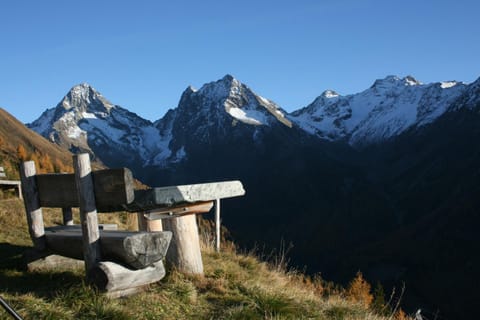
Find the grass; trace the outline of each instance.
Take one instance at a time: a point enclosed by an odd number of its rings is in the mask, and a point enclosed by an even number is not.
[[[285,270],[284,266],[275,265],[260,261],[254,254],[243,254],[236,252],[233,245],[226,245],[226,249],[220,253],[214,251],[210,241],[203,241],[202,250],[205,272],[204,276],[191,276],[182,274],[174,270],[167,270],[167,276],[160,282],[150,286],[145,292],[122,299],[109,299],[85,283],[83,269],[61,269],[45,271],[27,272],[22,270],[22,252],[31,245],[27,230],[23,205],[18,199],[0,200],[0,294],[24,319],[327,319],[394,319],[393,315],[385,317],[376,314],[366,306],[351,301],[345,297],[345,290],[327,284],[319,278],[309,278],[298,272]],[[116,223],[125,228],[133,228],[135,220],[125,214],[101,215],[103,223]],[[61,223],[61,212],[57,210],[44,210],[45,225],[52,225]],[[0,308],[0,319],[10,319],[6,312]],[[203,230],[202,235],[209,233]]]

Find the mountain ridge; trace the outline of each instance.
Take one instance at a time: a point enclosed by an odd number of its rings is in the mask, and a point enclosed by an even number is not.
[[[371,87],[359,93],[345,96],[334,94],[324,93],[307,106],[292,113],[293,121],[310,133],[324,139],[331,140],[345,140],[355,147],[360,147],[381,142],[398,135],[411,127],[420,127],[432,122],[445,112],[466,89],[467,85],[459,82],[439,82],[425,85],[411,76],[400,78],[396,76],[387,76],[386,78],[376,80]]]
[[[250,139],[257,139],[267,127],[275,126],[279,123],[289,128],[295,127],[320,139],[331,141],[346,141],[354,147],[360,148],[393,138],[410,128],[421,127],[430,123],[449,110],[458,98],[472,86],[461,82],[451,81],[423,84],[411,76],[404,77],[390,76],[375,81],[371,87],[359,93],[343,96],[332,90],[326,90],[309,105],[289,113],[272,101],[259,95],[228,73],[221,79],[207,83],[197,90],[190,86],[182,93],[178,106],[170,110],[161,118],[152,122],[110,102],[89,84],[85,83],[74,86],[54,108],[48,109],[36,120],[27,126],[53,141],[74,152],[78,150],[90,152],[94,157],[102,149],[107,148],[126,156],[130,165],[144,166],[168,166],[183,160],[188,154],[185,144],[189,136],[205,139],[239,133],[234,131],[249,131]],[[102,160],[108,165],[117,165],[113,153]],[[244,129],[234,129],[240,123]],[[140,154],[136,158],[131,154]]]

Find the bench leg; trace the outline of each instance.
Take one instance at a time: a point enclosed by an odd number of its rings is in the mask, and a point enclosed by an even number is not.
[[[167,254],[167,261],[179,271],[184,273],[193,274],[203,274],[203,265],[200,246],[197,223],[195,214],[192,214],[170,219],[163,219],[163,224],[164,230],[172,232],[172,239]]]

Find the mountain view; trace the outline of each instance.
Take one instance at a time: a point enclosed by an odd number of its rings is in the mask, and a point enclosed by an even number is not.
[[[479,221],[480,197],[480,146],[480,79],[470,84],[453,81],[424,84],[410,76],[404,77],[391,76],[375,81],[371,87],[359,93],[344,96],[327,89],[309,105],[290,113],[271,100],[259,95],[231,75],[226,75],[223,79],[205,84],[199,90],[189,86],[182,94],[177,107],[168,111],[161,119],[153,122],[111,102],[86,82],[73,87],[55,107],[47,110],[28,126],[55,145],[72,153],[87,152],[98,162],[109,167],[130,167],[137,179],[153,187],[235,179],[241,180],[247,192],[245,198],[225,202],[222,220],[238,244],[244,249],[261,248],[267,252],[286,245],[291,266],[311,274],[321,273],[325,279],[346,282],[360,269],[371,283],[380,282],[389,290],[405,287],[404,302],[412,310],[420,307],[449,318],[467,317],[475,314],[477,294],[480,240],[476,227]]]

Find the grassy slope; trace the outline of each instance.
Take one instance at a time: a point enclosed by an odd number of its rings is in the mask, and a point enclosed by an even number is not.
[[[388,319],[376,315],[362,305],[351,301],[331,292],[327,294],[321,282],[310,281],[298,273],[284,271],[280,268],[261,262],[251,254],[239,254],[230,248],[219,254],[214,252],[211,246],[203,245],[203,255],[205,267],[205,276],[186,276],[171,270],[167,270],[167,276],[160,282],[150,286],[146,292],[123,299],[110,300],[83,283],[83,269],[41,271],[30,273],[22,271],[21,253],[30,245],[22,202],[17,199],[0,200],[0,295],[26,319]],[[103,222],[116,223],[127,228],[135,225],[135,220],[125,214],[101,215]],[[57,210],[44,210],[45,225],[59,224],[61,220],[61,212]],[[8,315],[0,307],[0,319],[9,319]]]
[[[16,178],[18,175],[16,165],[18,162],[17,149],[20,144],[24,147],[28,154],[32,154],[36,150],[49,155],[52,160],[58,161],[66,166],[71,166],[71,153],[57,146],[35,132],[29,129],[6,111],[0,107],[0,165],[4,166],[7,171],[7,175],[12,178]]]

